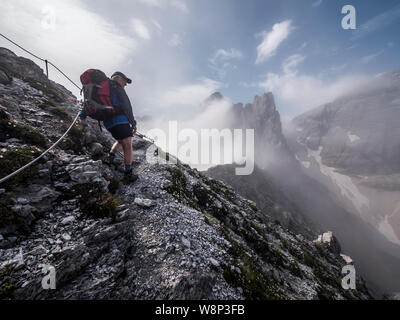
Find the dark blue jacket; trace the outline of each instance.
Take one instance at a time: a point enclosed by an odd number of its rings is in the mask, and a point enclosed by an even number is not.
[[[119,114],[108,120],[102,121],[106,129],[110,129],[116,125],[125,124],[129,124],[136,127],[136,122],[133,113],[131,104],[129,98],[126,93],[123,87],[116,82],[112,80],[110,82],[111,87],[110,88],[110,96],[112,105],[122,112],[122,114]],[[85,119],[87,116],[83,109],[80,114],[81,118]]]

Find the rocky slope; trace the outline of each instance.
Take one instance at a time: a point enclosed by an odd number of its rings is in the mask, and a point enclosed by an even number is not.
[[[120,185],[122,160],[110,163],[105,156],[112,140],[106,132],[100,132],[94,121],[87,128],[77,124],[64,142],[54,149],[38,164],[2,185],[0,191],[0,296],[4,299],[240,299],[370,299],[362,278],[357,278],[357,290],[344,290],[341,286],[341,269],[346,263],[335,245],[330,242],[308,240],[303,236],[294,234],[276,223],[274,219],[222,182],[207,177],[186,165],[153,161],[155,146],[138,138],[134,139],[134,165],[141,178],[134,185]],[[73,102],[74,98],[67,90],[43,77],[43,71],[28,60],[16,56],[7,49],[0,48],[0,141],[1,145],[0,164],[1,177],[18,168],[41,152],[60,136],[80,108]],[[56,272],[56,290],[42,290],[43,265],[53,266]]]

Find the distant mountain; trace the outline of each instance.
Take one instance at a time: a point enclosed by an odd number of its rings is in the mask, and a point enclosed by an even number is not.
[[[300,150],[303,146],[295,141],[298,145],[293,145],[293,135],[288,136],[288,142],[283,134],[279,114],[276,109],[272,94],[268,93],[260,97],[255,97],[253,104],[240,104],[232,105],[231,112],[236,118],[232,121],[236,127],[254,129],[256,137],[255,150],[257,168],[253,175],[242,177],[234,175],[230,166],[219,166],[209,169],[207,173],[214,177],[220,179],[231,185],[240,193],[256,202],[259,207],[266,208],[271,197],[276,203],[286,202],[292,209],[274,213],[275,218],[296,232],[300,231],[301,220],[305,222],[308,228],[316,232],[323,230],[332,230],[341,242],[343,250],[358,262],[360,272],[365,274],[370,284],[376,291],[381,293],[387,291],[396,292],[400,291],[399,271],[400,261],[400,247],[393,244],[366,220],[360,217],[357,210],[354,206],[346,206],[340,194],[334,192],[332,185],[324,183],[318,176],[307,174],[308,167],[313,167],[313,162],[311,158],[301,156]],[[312,118],[310,126],[298,127],[296,133],[304,133],[313,128],[319,132],[325,132],[326,118],[322,117],[321,121],[314,124]],[[288,219],[284,217],[284,211],[291,212],[292,216]],[[314,140],[307,135],[303,138],[311,144]],[[318,150],[319,144],[311,145]],[[396,165],[392,162],[390,166],[394,169]],[[358,139],[350,133],[352,139]],[[355,95],[360,97],[362,93]],[[368,88],[371,94],[372,89]]]
[[[296,117],[293,121],[294,130],[289,137],[290,144],[303,168],[305,173],[321,182],[338,196],[347,209],[357,214],[367,222],[375,227],[391,241],[400,244],[400,128],[399,124],[400,114],[400,71],[379,74],[370,84],[354,93],[341,98]]]

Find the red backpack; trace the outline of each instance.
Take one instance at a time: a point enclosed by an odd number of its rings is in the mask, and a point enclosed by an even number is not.
[[[118,114],[117,110],[112,106],[110,95],[110,79],[106,76],[104,72],[96,69],[88,69],[79,77],[83,86],[84,102],[83,104],[85,112],[88,116],[94,119],[99,121],[103,121],[109,119]]]

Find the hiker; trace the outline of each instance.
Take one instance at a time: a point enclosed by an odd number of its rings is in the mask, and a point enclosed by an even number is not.
[[[133,173],[132,164],[133,158],[132,141],[132,137],[136,132],[136,122],[134,118],[130,101],[124,89],[126,85],[131,83],[132,81],[121,72],[116,71],[111,77],[110,86],[110,98],[112,106],[119,110],[117,114],[108,119],[102,120],[105,128],[108,130],[116,141],[113,145],[109,153],[110,162],[112,163],[117,151],[123,151],[125,168],[124,178],[123,181],[128,183],[136,181],[139,177]],[[83,109],[80,114],[81,122],[85,126],[87,114]]]

